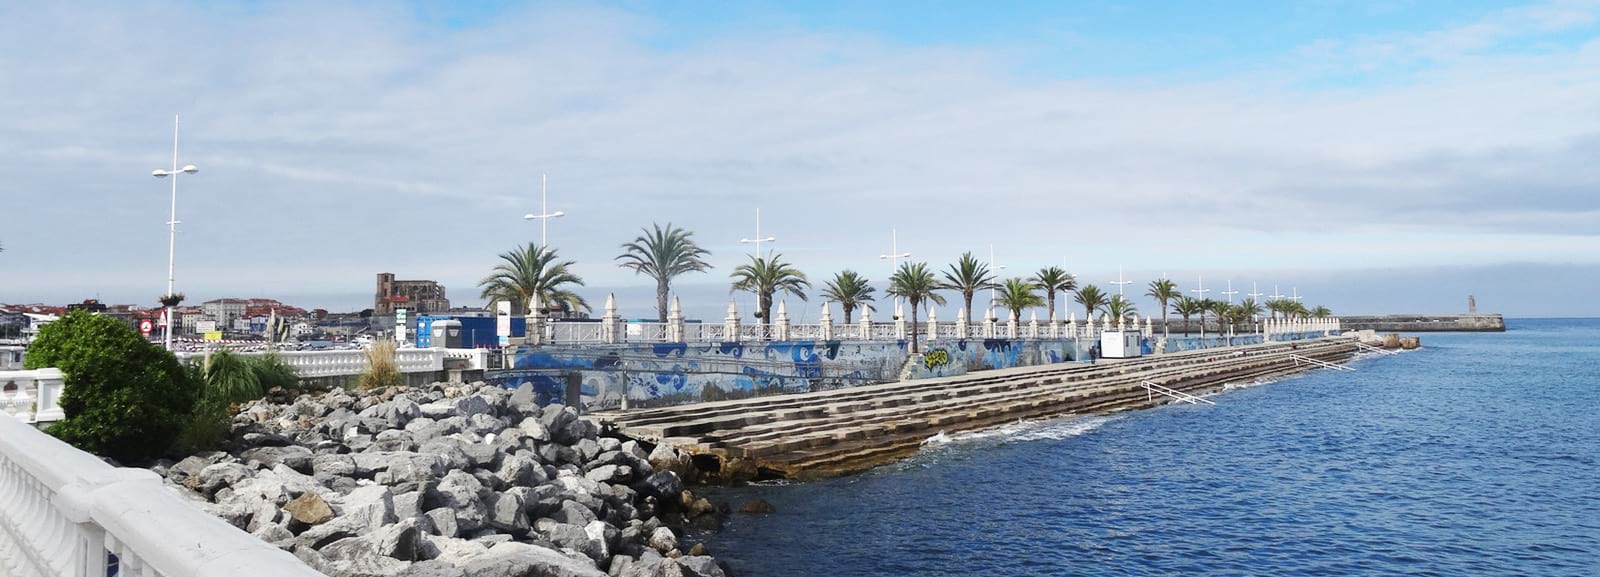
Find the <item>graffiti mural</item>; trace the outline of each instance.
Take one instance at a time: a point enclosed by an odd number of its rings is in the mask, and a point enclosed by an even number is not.
[[[489,372],[488,381],[512,388],[532,383],[541,404],[566,402],[568,375],[581,383],[581,405],[591,409],[617,408],[626,397],[631,407],[645,407],[839,388],[895,380],[905,368],[911,378],[955,376],[971,371],[1073,361],[1083,357],[1072,340],[944,339],[929,342],[920,362],[907,367],[910,356],[907,342],[787,341],[779,342],[618,344],[581,347],[525,347],[513,352],[513,369]]]

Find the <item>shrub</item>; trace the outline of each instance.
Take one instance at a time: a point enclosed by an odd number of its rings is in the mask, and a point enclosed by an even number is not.
[[[235,403],[241,403],[261,398],[263,390],[252,361],[228,350],[219,350],[208,355],[205,368],[205,388],[202,401],[216,400],[225,406]]]
[[[50,427],[47,432],[83,450],[123,462],[143,462],[161,455],[168,449],[188,421],[198,396],[198,387],[171,353],[151,344],[128,325],[113,318],[75,310],[43,328],[30,347],[25,362],[27,368],[56,367],[65,373],[64,389],[59,402],[66,418]]]
[[[391,341],[378,341],[371,344],[366,350],[368,364],[367,368],[358,378],[358,388],[369,389],[401,385],[403,381],[394,358],[396,349],[395,343]]]
[[[262,392],[277,388],[294,391],[301,389],[300,380],[294,368],[283,361],[276,351],[270,351],[263,355],[249,358]]]

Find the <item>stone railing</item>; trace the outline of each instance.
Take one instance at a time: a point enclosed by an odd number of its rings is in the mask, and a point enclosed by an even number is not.
[[[284,363],[295,369],[297,375],[302,378],[314,378],[358,375],[365,371],[368,365],[366,351],[357,349],[329,351],[282,351],[275,353]],[[430,372],[442,371],[444,359],[447,354],[446,349],[427,348],[423,349],[398,349],[395,354],[396,367],[403,373]],[[203,357],[205,353],[178,353],[179,358],[184,360]],[[266,354],[246,352],[237,354],[248,355]]]
[[[143,469],[115,468],[95,457],[16,420],[0,418],[0,575],[11,577],[194,577],[215,575],[231,577],[317,577],[321,575],[290,554],[264,542],[203,511],[167,487],[156,474]]]
[[[63,415],[58,403],[63,388],[64,378],[60,370],[52,368],[31,370],[0,371],[0,413],[25,423],[47,423],[61,420]]]

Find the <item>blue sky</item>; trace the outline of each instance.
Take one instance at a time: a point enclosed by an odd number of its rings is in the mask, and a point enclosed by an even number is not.
[[[184,114],[182,161],[203,167],[181,183],[178,286],[193,297],[276,296],[334,309],[361,308],[377,271],[443,281],[455,300],[469,302],[495,254],[538,235],[520,216],[536,203],[539,174],[549,173],[551,206],[569,214],[551,226],[551,240],[590,282],[593,302],[619,290],[626,315],[648,313],[648,283],[613,266],[616,246],[653,221],[686,225],[715,253],[715,273],[682,280],[690,309],[721,316],[727,272],[741,261],[757,207],[780,252],[819,282],[847,267],[881,280],[891,227],[906,250],[940,268],[968,249],[984,256],[992,243],[1008,275],[1062,263],[1085,280],[1105,284],[1120,266],[1141,283],[1155,276],[1293,286],[1344,312],[1454,311],[1474,289],[1485,306],[1514,314],[1600,314],[1600,304],[1580,295],[1542,291],[1507,271],[1545,271],[1544,278],[1600,277],[1600,2],[1596,0],[1322,2],[993,2],[229,3],[143,2],[0,6],[0,108],[0,203],[11,217],[0,231],[0,302],[149,301],[164,288],[166,184],[147,175],[170,161],[171,115]],[[1408,278],[1404,297],[1371,290],[1391,278]]]

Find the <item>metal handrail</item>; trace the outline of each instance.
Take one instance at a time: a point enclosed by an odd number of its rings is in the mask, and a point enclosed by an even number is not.
[[[1401,354],[1397,351],[1392,351],[1371,345],[1358,341],[1354,342],[1358,348],[1365,351],[1389,355],[1396,355]]]
[[[1147,400],[1153,401],[1153,394],[1158,392],[1162,394],[1190,404],[1196,404],[1203,403],[1211,405],[1216,405],[1212,401],[1156,384],[1147,380],[1141,381],[1141,385],[1147,390]]]
[[[1355,371],[1356,369],[1348,366],[1319,360],[1295,354],[1297,355],[1290,355],[1291,359],[1295,360],[1297,365],[1303,361],[1325,368],[1344,371]]]

